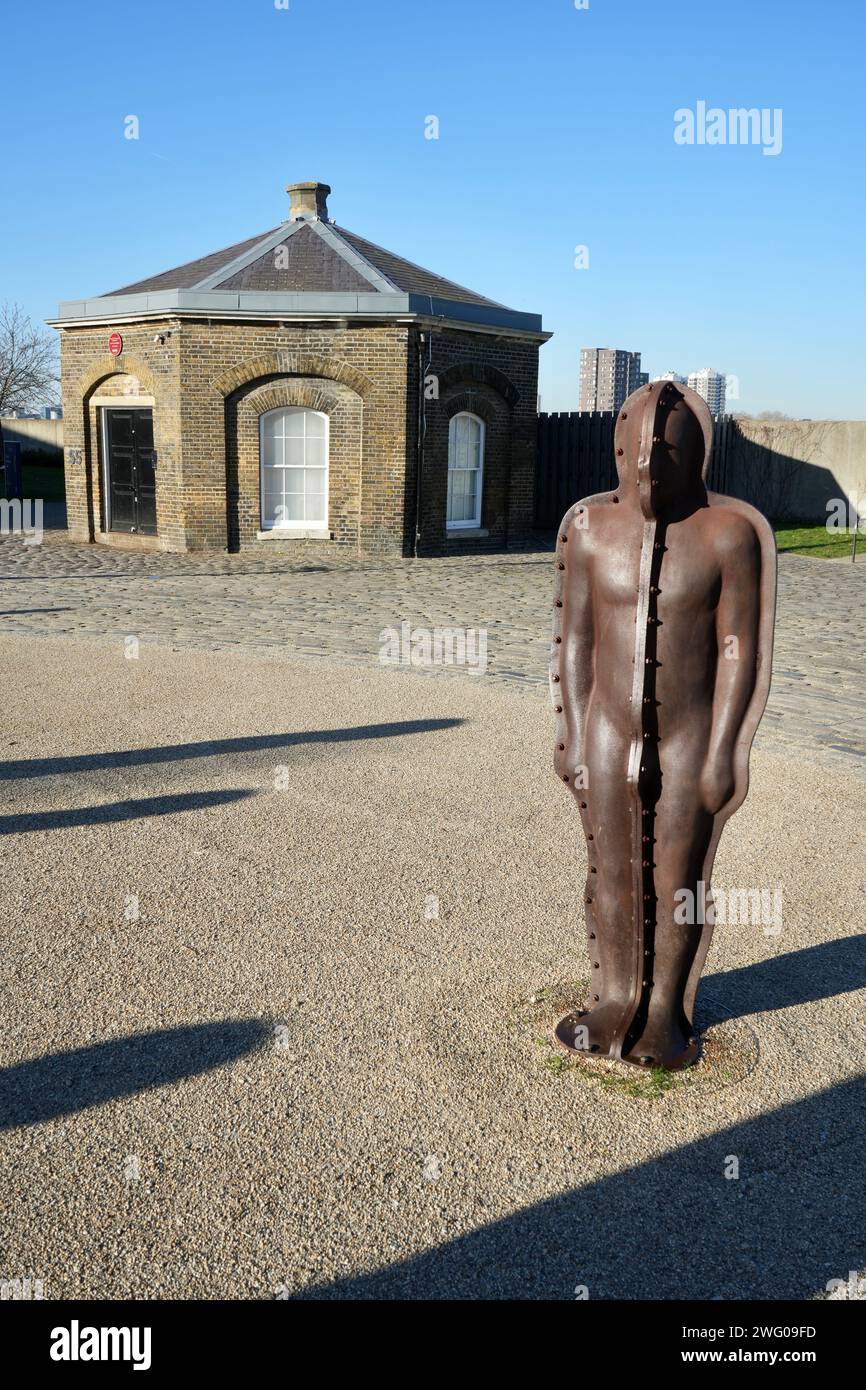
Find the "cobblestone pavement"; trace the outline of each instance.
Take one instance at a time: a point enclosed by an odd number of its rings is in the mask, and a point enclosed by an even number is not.
[[[79,636],[118,642],[133,635],[142,643],[213,649],[255,649],[292,659],[328,656],[367,666],[378,662],[382,629],[454,627],[487,630],[487,680],[519,683],[538,694],[545,692],[552,591],[552,554],[542,551],[476,557],[372,562],[332,560],[299,564],[265,553],[255,556],[142,554],[71,543],[61,536],[49,535],[41,546],[27,546],[14,536],[0,539],[0,634],[35,636]],[[781,555],[773,691],[757,741],[866,774],[866,557],[858,563]],[[454,668],[449,676],[467,679],[466,672]]]

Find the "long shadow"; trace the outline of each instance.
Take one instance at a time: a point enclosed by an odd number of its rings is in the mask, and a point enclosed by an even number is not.
[[[71,1051],[52,1054],[17,1064],[0,1070],[0,1130],[30,1125],[68,1115],[128,1095],[212,1070],[227,1064],[263,1045],[270,1035],[270,1026],[260,1019],[244,1018],[174,1028],[115,1039]]]
[[[699,1028],[704,1029],[722,1020],[828,998],[866,987],[866,933],[817,944],[751,965],[708,976],[700,985],[697,1001],[696,1021]]]
[[[39,614],[65,612],[76,611],[71,607],[49,607],[45,608],[28,608],[8,610],[0,610],[0,617],[5,616],[17,616],[23,614]]]
[[[578,1286],[586,1286],[590,1299],[803,1299],[866,1265],[863,1155],[865,1079],[858,1078],[679,1148],[657,1159],[542,1202],[398,1264],[303,1291],[299,1299],[358,1300],[383,1299],[572,1300]],[[739,1178],[724,1177],[733,1155],[739,1160]],[[573,1142],[573,1133],[563,1130],[562,1142]]]
[[[168,762],[178,760],[271,749],[288,748],[305,744],[336,743],[411,735],[453,728],[466,722],[458,718],[443,718],[399,721],[355,727],[260,735],[101,753],[15,760],[0,763],[0,779],[10,780]]]
[[[233,802],[259,794],[253,789],[225,789],[220,790],[175,794],[115,802],[98,805],[0,816],[0,836],[5,835],[126,821],[139,818],[200,809]]]

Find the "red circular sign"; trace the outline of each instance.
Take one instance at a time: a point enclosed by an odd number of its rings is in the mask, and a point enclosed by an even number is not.
[[[116,357],[121,354],[123,347],[123,341],[121,336],[118,332],[114,332],[109,336],[108,346],[108,350],[111,355]]]

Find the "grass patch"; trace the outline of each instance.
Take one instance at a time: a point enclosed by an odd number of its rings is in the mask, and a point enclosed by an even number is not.
[[[677,1076],[684,1074],[667,1071],[660,1067],[650,1069],[632,1079],[613,1074],[598,1078],[602,1086],[639,1099],[655,1100],[661,1098],[676,1084]],[[686,1073],[691,1068],[685,1068]]]
[[[587,1054],[569,1055],[557,1047],[550,1033],[557,1019],[570,1010],[578,1009],[590,983],[585,979],[567,980],[539,987],[513,1005],[507,1021],[511,1029],[528,1035],[538,1050],[540,1064],[552,1078],[561,1078],[567,1073],[571,1074],[574,1082],[595,1085],[627,1097],[650,1102],[661,1100],[672,1088],[692,1083],[692,1067],[679,1072],[669,1072],[660,1067],[647,1068],[615,1067],[605,1059]]]
[[[654,1067],[628,1076],[613,1070],[601,1070],[597,1065],[602,1059],[569,1057],[555,1048],[548,1037],[535,1037],[536,1045],[543,1051],[542,1064],[556,1078],[568,1072],[579,1072],[579,1079],[631,1098],[652,1101],[659,1100],[683,1078],[687,1075],[691,1068],[687,1068],[680,1072],[669,1072],[660,1067]]]
[[[755,1071],[761,1054],[756,1034],[740,1019],[728,1018],[702,1032],[700,1054],[688,1067],[675,1071],[619,1063],[605,1057],[582,1052],[571,1053],[559,1047],[553,1037],[553,1029],[564,1015],[579,1011],[589,989],[589,981],[585,978],[564,980],[537,988],[511,1004],[504,1018],[510,1031],[523,1039],[534,1055],[534,1065],[555,1084],[568,1075],[565,1086],[594,1086],[637,1101],[659,1103],[672,1094],[674,1104],[678,1095],[741,1085]]]
[[[543,1060],[546,1068],[555,1075],[559,1075],[566,1071],[574,1069],[577,1064],[564,1056],[550,1050],[545,1055]],[[539,1040],[540,1045],[544,1046],[547,1044]]]
[[[853,536],[851,532],[840,530],[828,531],[823,523],[816,524],[774,527],[777,547],[780,553],[790,553],[825,559],[846,558],[850,560]],[[866,532],[858,538],[858,558],[866,559]]]

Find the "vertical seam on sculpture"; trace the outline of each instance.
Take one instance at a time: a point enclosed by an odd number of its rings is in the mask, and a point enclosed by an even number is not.
[[[644,517],[635,623],[634,668],[631,701],[631,737],[627,775],[627,783],[631,798],[632,880],[632,909],[634,922],[631,989],[629,1001],[623,1009],[612,1038],[612,1056],[621,1059],[623,1047],[642,1000],[645,942],[645,914],[642,863],[642,803],[640,787],[640,769],[643,756],[644,711],[643,700],[646,688],[646,656],[651,577],[657,521],[652,510],[650,464],[658,404],[658,397],[643,417],[637,468],[642,513]]]

